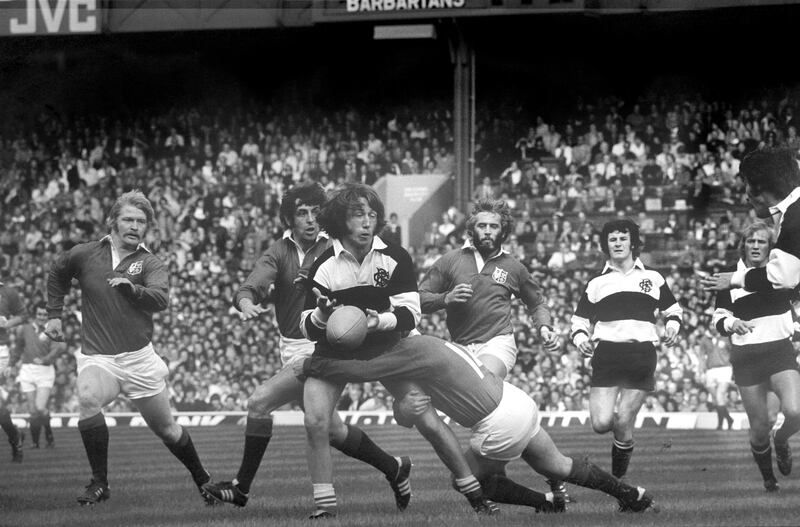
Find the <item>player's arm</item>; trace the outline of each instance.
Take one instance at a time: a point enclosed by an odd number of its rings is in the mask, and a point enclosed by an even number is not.
[[[677,336],[682,325],[683,309],[677,301],[669,287],[668,283],[664,280],[660,288],[658,307],[665,318],[665,343],[669,346],[674,345],[677,341]]]
[[[765,292],[777,289],[793,289],[800,284],[800,233],[800,215],[787,211],[776,245],[771,249],[766,266],[757,268],[745,269],[734,272],[730,279],[731,287],[743,287],[746,291]]]
[[[71,286],[71,280],[75,275],[77,266],[76,263],[80,254],[79,249],[80,245],[70,250],[59,255],[53,263],[48,274],[47,289],[47,306],[48,318],[52,320],[56,319],[60,322],[63,313],[64,297],[69,293]]]
[[[116,287],[136,308],[146,311],[155,312],[166,310],[169,302],[169,280],[167,268],[158,258],[148,258],[144,263],[144,284],[135,284],[124,278],[113,278],[109,280],[109,284]]]
[[[15,289],[9,288],[6,293],[8,309],[10,316],[6,317],[0,316],[0,327],[4,328],[8,330],[19,326],[25,322],[27,318],[27,313],[19,294]]]
[[[552,316],[543,296],[541,287],[528,272],[523,266],[523,272],[521,277],[520,288],[518,295],[527,308],[530,317],[534,326],[538,331],[546,350],[554,351],[558,348],[559,342],[558,334],[554,331]]]
[[[716,292],[715,309],[712,318],[712,324],[721,336],[729,336],[735,333],[742,335],[752,331],[754,325],[749,321],[742,320],[736,317],[733,312],[733,304],[730,290]]]
[[[49,351],[47,355],[41,359],[41,363],[45,365],[52,365],[55,361],[57,357],[67,350],[67,346],[65,342],[61,342],[49,341]]]
[[[305,338],[315,342],[326,339],[327,320],[337,304],[335,300],[332,296],[331,291],[318,282],[311,282],[310,289],[307,293],[306,297],[305,310],[301,313],[300,324],[300,329]]]
[[[447,307],[446,297],[449,292],[447,285],[448,281],[442,271],[441,267],[444,257],[437,260],[428,270],[419,286],[419,292],[421,308],[422,313],[429,314]]]
[[[274,244],[271,248],[258,259],[252,271],[238,290],[234,298],[234,307],[241,312],[244,320],[256,317],[264,311],[261,304],[268,300],[274,287],[278,271],[278,261],[273,249],[278,244]]]
[[[570,337],[573,343],[584,356],[592,356],[594,348],[590,338],[592,321],[596,318],[596,305],[589,300],[588,290],[584,292],[579,301],[575,311],[571,319],[571,328]]]

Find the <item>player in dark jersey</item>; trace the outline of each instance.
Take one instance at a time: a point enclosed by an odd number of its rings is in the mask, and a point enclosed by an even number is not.
[[[59,256],[50,269],[47,288],[48,294],[46,333],[54,340],[63,340],[61,319],[65,298],[75,278],[81,290],[82,322],[81,333],[82,351],[77,353],[79,414],[78,426],[92,471],[92,479],[77,499],[81,505],[95,504],[110,497],[107,473],[109,432],[101,409],[123,393],[134,403],[151,429],[189,470],[198,489],[211,478],[200,461],[188,431],[173,420],[165,379],[169,373],[166,364],[155,352],[152,345],[153,313],[167,308],[169,279],[166,266],[142,244],[148,227],[153,225],[154,211],[148,199],[139,191],[131,191],[121,195],[113,205],[106,222],[111,233],[101,240],[77,245]]]
[[[58,356],[66,350],[66,344],[62,342],[56,342],[47,337],[44,331],[47,320],[47,311],[45,303],[41,303],[35,307],[35,321],[24,324],[18,329],[16,357],[20,357],[21,365],[18,378],[21,390],[26,396],[30,420],[30,431],[33,448],[39,448],[39,441],[42,428],[45,433],[46,448],[54,447],[54,438],[50,423],[50,415],[48,407],[50,395],[55,379],[55,370],[53,363]]]
[[[634,446],[633,432],[635,420],[648,392],[653,390],[655,382],[656,348],[659,338],[656,330],[655,311],[660,311],[665,317],[664,344],[672,347],[677,341],[682,318],[682,309],[675,299],[664,277],[657,271],[646,268],[638,257],[641,247],[638,226],[629,219],[608,221],[603,227],[601,234],[601,248],[609,259],[600,274],[589,281],[572,318],[572,341],[584,356],[591,357],[592,373],[590,396],[590,413],[593,430],[600,434],[613,433],[612,456],[612,474],[621,478],[626,474]]]
[[[552,328],[552,319],[539,285],[520,261],[501,247],[513,228],[513,217],[507,204],[501,200],[480,200],[475,204],[467,223],[467,232],[469,236],[462,247],[448,252],[434,263],[419,286],[422,313],[432,313],[444,308],[447,314],[446,323],[452,341],[467,347],[493,374],[505,379],[514,366],[518,352],[512,321],[512,298],[519,298],[528,309],[533,326],[538,332],[546,349],[552,352],[559,348],[559,336]],[[563,482],[550,481],[551,489],[567,498]]]
[[[332,244],[312,265],[308,278],[309,292],[300,325],[305,336],[316,343],[314,355],[347,358],[347,354],[332,349],[325,336],[327,319],[337,305],[354,305],[366,312],[368,321],[368,333],[364,342],[353,354],[365,359],[381,355],[401,339],[403,333],[414,329],[420,318],[419,297],[412,260],[404,249],[396,245],[387,245],[376,235],[384,224],[384,206],[374,189],[364,184],[345,184],[334,191],[322,208],[319,219],[321,227],[332,237]],[[312,518],[336,515],[336,496],[334,490],[329,438],[332,412],[345,385],[310,377],[304,387],[305,422],[309,443],[309,466],[317,509]],[[482,514],[495,512],[496,505],[486,502],[482,495],[479,483],[472,474],[453,433],[431,409],[416,418],[417,428],[432,445],[439,456],[456,477],[457,488],[467,497],[475,510]],[[388,385],[389,392],[400,391],[399,386]]]
[[[9,363],[10,358],[9,341],[9,330],[23,323],[26,317],[26,312],[18,292],[15,288],[0,281],[0,379],[4,378],[12,372]],[[12,452],[12,462],[23,462],[23,454],[24,432],[16,427],[11,420],[11,415],[6,403],[6,396],[0,385],[0,426],[7,436]]]
[[[427,410],[429,402],[456,422],[472,431],[466,456],[487,497],[499,502],[531,506],[539,510],[556,511],[552,493],[542,494],[515,483],[505,476],[505,465],[520,456],[535,470],[547,477],[602,491],[616,498],[624,511],[641,512],[648,509],[656,510],[652,496],[644,488],[628,485],[590,462],[567,457],[558,450],[545,430],[539,428],[537,406],[527,394],[493,374],[463,347],[431,336],[422,335],[404,338],[389,352],[370,360],[339,360],[317,354],[294,367],[294,371],[301,377],[319,377],[339,383],[376,381],[391,382],[413,378],[428,395],[409,392],[410,401],[399,399],[404,407],[413,413]],[[400,422],[406,422],[403,412],[395,412]]]
[[[772,466],[772,449],[770,445],[771,420],[767,395],[772,391],[777,395],[785,418],[783,425],[772,435],[779,472],[788,476],[792,468],[792,459],[788,439],[800,429],[800,372],[791,340],[794,330],[791,300],[796,297],[796,291],[785,289],[751,292],[741,288],[717,292],[714,324],[720,334],[731,338],[730,360],[750,426],[749,435],[751,450],[768,492],[780,490]],[[774,242],[774,234],[767,224],[757,221],[744,230],[740,244],[741,258],[737,265],[737,271],[765,268]]]
[[[327,236],[320,232],[317,216],[326,196],[319,184],[294,185],[284,196],[280,208],[280,216],[287,230],[283,238],[270,246],[237,292],[234,302],[243,320],[256,319],[267,310],[261,305],[268,300],[273,303],[281,339],[280,355],[283,368],[256,389],[249,399],[247,406],[248,412],[243,456],[237,475],[232,481],[208,482],[202,489],[215,500],[241,506],[246,505],[251,485],[272,435],[272,412],[290,402],[302,399],[304,386],[293,374],[291,366],[293,362],[309,357],[314,351],[314,343],[303,336],[299,323],[305,300],[305,290],[301,281],[315,260],[329,246]],[[381,450],[359,427],[344,424],[336,411],[331,414],[331,444],[347,455],[368,463],[383,471],[395,493],[396,503],[401,510],[406,508],[411,497],[409,478],[411,462],[409,457],[394,457]]]

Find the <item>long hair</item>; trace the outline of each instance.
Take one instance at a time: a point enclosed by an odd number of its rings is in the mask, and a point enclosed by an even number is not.
[[[292,229],[294,223],[294,215],[297,209],[300,205],[315,206],[322,206],[326,199],[325,190],[317,183],[312,182],[310,183],[296,185],[289,189],[284,195],[280,205],[280,218],[286,228]]]
[[[377,193],[371,186],[359,183],[346,183],[333,190],[328,199],[321,208],[318,220],[320,227],[324,230],[333,238],[340,239],[349,233],[346,221],[350,214],[361,209],[362,205],[360,199],[365,198],[369,206],[377,215],[377,221],[372,233],[377,235],[383,228],[385,224],[385,211],[384,206]]]
[[[623,219],[613,220],[605,223],[602,229],[600,237],[600,245],[603,252],[606,256],[610,256],[610,252],[608,242],[608,238],[609,234],[616,231],[629,234],[631,242],[631,251],[634,258],[637,258],[641,252],[642,246],[638,225],[630,219],[625,218]]]
[[[776,241],[774,231],[769,225],[762,221],[755,221],[749,225],[743,230],[739,244],[739,254],[743,262],[746,261],[746,255],[745,240],[751,236],[756,232],[763,231],[767,233],[768,245],[769,245],[768,250],[772,249]]]
[[[768,147],[759,150],[755,150],[747,154],[741,161],[739,174],[757,195],[766,192],[770,192],[780,199],[788,195],[795,187],[800,186],[800,170],[794,150],[787,148],[776,148]]]
[[[144,212],[146,216],[147,226],[147,231],[153,225],[155,213],[153,208],[147,197],[140,190],[132,190],[119,196],[111,208],[106,220],[106,225],[112,232],[121,213],[122,208],[126,206],[132,206]]]
[[[474,233],[474,228],[477,222],[477,215],[482,212],[488,212],[498,214],[501,219],[501,229],[500,236],[498,243],[504,243],[512,230],[514,223],[514,219],[506,202],[502,200],[485,199],[481,199],[474,203],[473,209],[466,223],[466,230],[471,233]]]

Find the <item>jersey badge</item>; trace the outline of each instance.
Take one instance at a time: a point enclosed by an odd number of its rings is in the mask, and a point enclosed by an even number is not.
[[[492,277],[497,283],[501,284],[505,284],[507,280],[508,272],[498,267],[496,267],[492,273]]]
[[[389,273],[386,269],[379,268],[378,267],[373,277],[374,281],[376,287],[385,287],[388,285],[390,277]]]
[[[143,263],[142,261],[138,261],[133,263],[128,267],[127,274],[132,275],[137,275],[141,273],[143,268]]]
[[[646,279],[641,280],[639,284],[639,286],[640,290],[644,293],[649,293],[652,289],[653,285],[650,279]]]

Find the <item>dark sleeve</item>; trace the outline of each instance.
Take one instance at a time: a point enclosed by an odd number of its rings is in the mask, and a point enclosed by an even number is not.
[[[121,288],[120,290],[125,297],[136,307],[144,311],[154,312],[166,310],[169,300],[169,278],[166,266],[158,258],[154,257],[148,258],[145,267],[144,284],[134,284],[134,288],[132,292],[127,288]]]
[[[730,290],[723,291],[718,291],[715,300],[715,309],[712,318],[713,324],[720,335],[725,336],[730,336],[732,333],[725,330],[724,325],[725,319],[733,315],[733,304]]]
[[[420,298],[417,285],[415,269],[409,253],[399,246],[389,246],[390,254],[397,260],[397,265],[392,274],[388,287],[390,295],[390,302],[397,320],[396,331],[409,331],[415,328],[421,319]]]
[[[519,296],[528,309],[532,321],[537,329],[543,326],[550,326],[552,329],[552,317],[543,295],[541,286],[527,270],[523,265],[522,268]]]
[[[449,290],[447,286],[449,281],[445,273],[442,269],[444,263],[445,257],[443,256],[436,261],[427,271],[419,287],[420,300],[422,313],[428,314],[446,308],[445,298]]]
[[[239,310],[239,302],[244,298],[249,298],[255,304],[260,304],[267,300],[270,287],[276,280],[278,269],[278,258],[272,247],[258,259],[252,271],[245,281],[238,290],[234,298],[234,307]],[[272,246],[277,246],[277,243]]]
[[[677,302],[666,280],[661,285],[659,294],[658,309],[665,315],[665,322],[673,320],[682,325],[682,319],[683,311],[681,307]]]
[[[64,304],[64,297],[69,293],[71,286],[71,281],[75,274],[75,264],[77,249],[74,248],[59,255],[51,266],[48,276],[47,289],[47,310],[49,318],[61,318]]]

